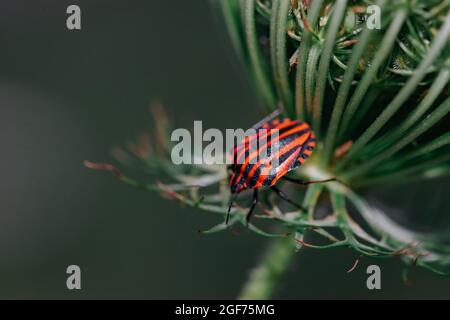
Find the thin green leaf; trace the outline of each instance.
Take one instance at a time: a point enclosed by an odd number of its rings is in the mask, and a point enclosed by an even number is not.
[[[245,0],[243,3],[244,7],[243,12],[243,22],[245,34],[246,45],[250,61],[252,74],[258,90],[259,96],[261,96],[268,110],[272,110],[276,105],[276,99],[273,93],[273,90],[267,74],[267,67],[263,61],[261,52],[258,41],[258,36],[256,32],[255,17],[255,0]]]
[[[315,89],[315,93],[313,107],[313,117],[312,125],[316,132],[316,135],[320,136],[323,102],[326,86],[329,66],[333,56],[333,52],[338,32],[346,10],[347,0],[336,0],[334,10],[329,26],[327,26],[327,31],[323,50],[319,64],[318,73]]]

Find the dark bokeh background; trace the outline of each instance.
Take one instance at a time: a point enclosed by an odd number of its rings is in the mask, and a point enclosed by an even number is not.
[[[156,195],[131,189],[115,180],[107,173],[90,171],[82,167],[82,160],[106,161],[111,147],[125,143],[150,124],[148,106],[152,100],[161,100],[178,126],[190,127],[193,120],[202,119],[208,127],[227,128],[246,127],[258,118],[258,108],[217,19],[217,14],[206,0],[174,1],[134,1],[114,0],[78,1],[46,0],[32,1],[14,0],[0,3],[0,144],[1,148],[0,213],[0,298],[234,298],[268,241],[244,230],[238,236],[227,232],[210,236],[201,235],[196,232],[217,223],[217,217],[179,206]],[[405,286],[401,279],[402,264],[398,260],[382,261],[363,260],[353,273],[347,274],[357,255],[348,250],[318,251],[306,249],[299,253],[274,296],[282,298],[450,298],[450,280],[414,268],[410,276],[414,286]],[[365,267],[374,262],[382,266],[382,290],[377,292],[366,290]],[[66,6],[77,3],[82,8],[82,30],[73,32],[66,29]],[[66,266],[76,264],[82,268],[82,291],[66,290]]]

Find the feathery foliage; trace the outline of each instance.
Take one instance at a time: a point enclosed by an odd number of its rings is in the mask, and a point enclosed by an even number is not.
[[[363,194],[368,188],[439,177],[450,173],[449,93],[450,61],[450,0],[353,1],[347,0],[214,0],[214,4],[221,10],[232,43],[266,114],[282,103],[286,117],[303,119],[311,124],[318,139],[318,145],[312,158],[293,174],[306,180],[319,180],[335,176],[345,183],[335,182],[319,185],[311,185],[305,190],[293,189],[309,212],[288,211],[270,195],[264,196],[261,212],[248,227],[261,236],[280,238],[267,254],[243,291],[243,298],[264,298],[269,296],[274,284],[282,273],[293,251],[303,246],[320,249],[346,246],[372,258],[400,257],[411,264],[421,266],[439,274],[448,274],[450,270],[450,246],[440,234],[423,234],[398,225],[385,212],[368,204]],[[111,165],[86,163],[91,168],[112,170],[120,180],[135,187],[159,191],[166,196],[198,209],[225,215],[230,195],[227,185],[226,166],[207,166],[203,165],[175,166],[170,161],[170,126],[161,109],[156,109],[156,148],[151,149],[149,139],[144,137],[127,149],[115,152],[116,158],[130,166],[170,179],[171,183],[146,184],[124,175]],[[381,8],[381,29],[369,29],[367,8],[373,4]],[[258,227],[253,223],[266,220],[283,227],[281,233],[271,233]],[[234,208],[230,224],[245,224],[246,208]],[[304,238],[308,233],[316,233],[325,240],[313,245]],[[227,226],[222,222],[204,233],[224,231]],[[317,213],[317,208],[330,208],[325,216]]]

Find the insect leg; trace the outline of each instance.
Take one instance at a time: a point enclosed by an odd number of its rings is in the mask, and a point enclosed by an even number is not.
[[[291,200],[284,192],[275,186],[272,186],[271,189],[272,190],[282,199],[295,206],[299,208],[304,211],[307,211],[304,207]]]
[[[231,209],[233,205],[236,200],[239,193],[235,193],[231,198],[227,214],[225,224],[228,225],[230,214]]]
[[[316,181],[306,181],[298,179],[287,177],[282,177],[284,180],[302,185],[308,185],[313,184],[330,182],[335,181],[339,181],[335,178],[332,178],[324,180]]]
[[[246,223],[248,227],[248,225],[249,221],[251,217],[255,207],[258,201],[258,189],[254,189],[253,196],[252,204],[249,211],[246,216]]]

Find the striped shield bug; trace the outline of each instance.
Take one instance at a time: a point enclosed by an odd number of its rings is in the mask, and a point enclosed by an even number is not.
[[[232,158],[230,182],[230,188],[232,195],[225,224],[228,224],[231,209],[236,200],[239,193],[246,189],[253,189],[253,198],[251,206],[246,216],[247,224],[250,219],[253,211],[258,201],[258,190],[262,188],[269,188],[277,194],[280,198],[297,207],[303,209],[301,205],[294,202],[280,189],[276,185],[280,179],[303,185],[307,185],[315,183],[323,183],[336,180],[335,178],[318,181],[305,181],[288,177],[285,175],[300,166],[310,157],[316,145],[315,137],[309,125],[303,121],[286,118],[278,118],[280,111],[276,111],[252,127],[254,134],[248,135],[234,147],[232,154]]]

